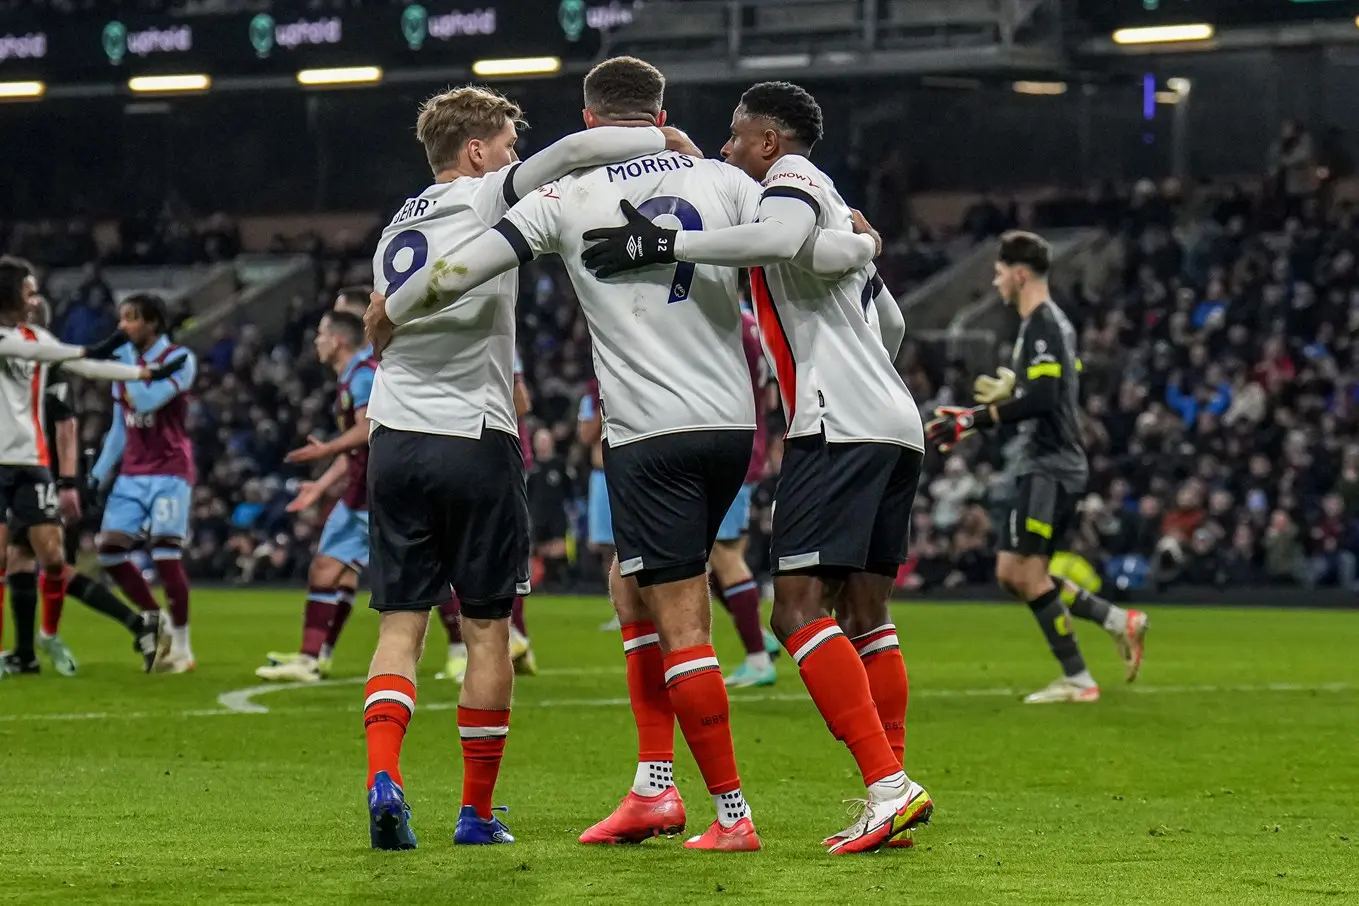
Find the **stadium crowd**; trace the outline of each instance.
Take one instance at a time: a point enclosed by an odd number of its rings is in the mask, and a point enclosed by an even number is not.
[[[1144,179],[1125,198],[1112,189],[1047,205],[1035,213],[1040,222],[1098,226],[1097,246],[1083,257],[1071,299],[1060,300],[1080,333],[1085,441],[1091,464],[1091,483],[1067,542],[1072,551],[1100,567],[1116,588],[1277,584],[1355,588],[1359,544],[1359,365],[1353,344],[1359,332],[1359,275],[1354,206],[1342,201],[1326,209],[1314,183],[1302,197],[1287,182],[1257,198],[1234,185],[1158,186]],[[993,566],[991,521],[1009,490],[1001,444],[973,440],[939,465],[917,499],[913,587],[952,586],[985,581]],[[919,346],[902,357],[916,397],[926,407],[971,402],[971,376],[954,364],[930,370]],[[1008,361],[1009,348],[1000,348],[996,362]]]
[[[1300,200],[1281,192],[1258,198],[1234,185],[1158,186],[1144,180],[1122,195],[1112,187],[1036,206],[1032,226],[1087,225],[1100,228],[1099,241],[1081,260],[1071,299],[1059,299],[1080,331],[1086,435],[1093,476],[1068,546],[1125,588],[1182,583],[1213,586],[1259,583],[1355,586],[1359,541],[1359,366],[1352,347],[1359,323],[1359,249],[1351,204],[1324,206],[1316,191]],[[217,334],[202,357],[192,419],[200,471],[188,568],[196,578],[241,582],[301,579],[325,514],[284,512],[302,472],[282,459],[311,434],[330,435],[333,376],[316,362],[312,341],[316,324],[340,287],[369,282],[368,244],[332,249],[311,235],[274,241],[276,250],[309,252],[316,260],[320,289],[315,298],[294,297],[284,333],[268,341],[253,327]],[[542,468],[567,476],[565,492],[547,480],[533,485],[563,500],[578,566],[564,581],[597,582],[598,568],[582,551],[589,455],[576,440],[577,408],[592,379],[588,332],[565,275],[556,263],[544,260],[522,270],[518,344],[533,405],[528,427]],[[943,461],[932,455],[915,512],[914,561],[903,581],[916,589],[989,583],[994,568],[994,514],[1002,509],[1009,486],[1001,443],[977,438]],[[229,217],[197,223],[172,204],[156,217],[126,224],[109,260],[121,263],[213,261],[231,257],[241,241]],[[946,264],[952,244],[894,211],[884,213],[888,254],[880,267],[898,296]],[[78,290],[54,302],[59,336],[71,342],[90,342],[114,324],[113,294],[91,263]],[[939,363],[909,337],[899,362],[922,409],[971,400],[971,375],[958,363]],[[4,238],[9,249],[54,266],[93,258],[87,227],[71,225],[10,229]],[[977,240],[1016,223],[1016,208],[985,198],[969,210],[955,234]],[[755,500],[750,551],[759,559],[781,450],[773,443],[769,476]],[[84,409],[83,442],[95,448],[107,424],[108,397],[101,388],[86,387]]]

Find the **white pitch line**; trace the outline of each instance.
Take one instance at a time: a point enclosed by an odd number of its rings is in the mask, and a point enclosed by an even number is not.
[[[257,695],[292,689],[358,684],[364,681],[362,677],[350,677],[310,683],[264,684],[223,693],[218,699],[219,708],[160,712],[147,711],[10,714],[0,715],[0,723],[217,717],[247,714],[257,715],[271,713],[269,709],[253,700]],[[1281,682],[1277,683],[1162,686],[1133,686],[1128,691],[1145,695],[1173,694],[1272,693],[1345,693],[1359,690],[1359,684],[1340,682],[1310,684]],[[630,702],[624,696],[599,698],[547,699],[535,701],[516,701],[515,708],[602,708],[627,706]],[[1018,698],[1020,693],[1010,687],[964,689],[912,689],[912,697],[941,698]],[[740,703],[783,702],[807,701],[806,693],[770,693],[731,694],[730,701]],[[282,713],[292,714],[359,710],[352,703],[340,706],[311,706],[282,709]],[[458,707],[455,702],[432,702],[420,705],[421,711],[448,711]]]

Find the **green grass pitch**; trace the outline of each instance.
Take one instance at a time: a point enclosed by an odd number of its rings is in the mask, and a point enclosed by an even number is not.
[[[1099,705],[1023,706],[1018,697],[1051,679],[1055,668],[1025,608],[901,603],[894,610],[911,674],[907,767],[937,801],[934,823],[919,832],[917,849],[839,858],[824,855],[817,841],[846,824],[840,801],[861,793],[851,758],[826,731],[785,657],[776,688],[734,692],[732,723],[746,791],[767,848],[757,854],[691,854],[672,839],[608,850],[580,847],[575,835],[608,812],[630,783],[635,750],[618,637],[595,628],[609,613],[602,599],[534,597],[528,613],[542,676],[520,679],[498,799],[508,805],[517,846],[456,849],[451,843],[461,776],[454,684],[433,678],[443,665],[442,629],[433,629],[402,765],[421,849],[377,854],[367,848],[360,680],[375,636],[375,615],[357,611],[337,654],[336,683],[234,698],[235,714],[219,704],[219,695],[257,686],[253,671],[265,651],[297,643],[301,593],[203,590],[195,596],[194,641],[199,670],[187,676],[142,676],[122,630],[70,603],[63,633],[83,662],[79,677],[9,677],[0,682],[0,901],[20,903],[252,904],[427,903],[721,903],[1138,904],[1359,903],[1359,613],[1156,609],[1140,683],[1125,687],[1109,641],[1087,623],[1077,629],[1105,695]],[[712,819],[712,805],[680,740],[676,775],[696,834]],[[716,614],[719,653],[730,666],[741,656],[729,623]]]

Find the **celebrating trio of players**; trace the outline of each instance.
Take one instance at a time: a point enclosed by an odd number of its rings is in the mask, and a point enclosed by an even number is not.
[[[290,454],[290,462],[334,460],[321,478],[303,485],[293,510],[313,505],[329,487],[348,481],[312,563],[301,652],[273,655],[260,677],[314,681],[323,673],[369,556],[380,627],[364,698],[371,846],[385,850],[416,846],[399,763],[430,611],[460,603],[465,669],[457,714],[465,770],[456,844],[513,843],[494,806],[494,790],[509,729],[515,642],[527,642],[508,619],[528,587],[530,528],[515,392],[516,267],[544,253],[561,254],[590,328],[599,383],[586,424],[598,419],[600,483],[611,513],[610,593],[620,626],[639,750],[632,785],[617,809],[580,836],[583,844],[635,842],[684,830],[688,815],[672,776],[676,722],[714,801],[715,821],[685,847],[729,852],[761,848],[732,745],[728,697],[710,637],[710,564],[751,654],[734,686],[772,680],[753,582],[736,542],[748,517],[748,471],[760,455],[761,356],[742,347],[760,341],[776,378],[788,429],[773,521],[774,637],[790,656],[831,734],[849,748],[866,787],[855,822],[822,842],[835,855],[906,845],[934,810],[929,794],[905,772],[906,669],[887,603],[902,563],[927,438],[946,450],[975,430],[1016,422],[1022,436],[1018,491],[1003,534],[996,575],[1005,589],[1030,604],[1065,675],[1028,701],[1094,701],[1099,695],[1070,630],[1071,613],[1102,624],[1136,677],[1148,620],[1051,578],[1048,561],[1087,475],[1076,422],[1078,362],[1072,328],[1048,296],[1049,246],[1031,233],[1008,233],[1001,241],[995,286],[1024,319],[1011,368],[977,380],[978,407],[941,409],[927,426],[893,363],[905,331],[900,311],[873,266],[880,240],[807,156],[822,135],[821,109],[807,91],[785,82],[755,84],[739,100],[721,163],[704,159],[683,133],[665,126],[662,73],[627,56],[597,65],[584,80],[585,130],[517,162],[518,106],[478,86],[448,91],[423,105],[416,128],[436,181],[398,211],[377,245],[373,301],[343,296],[317,330],[317,357],[336,371],[340,436]],[[126,624],[151,670],[189,671],[188,584],[180,561],[194,472],[184,422],[195,360],[169,341],[164,303],[149,295],[123,301],[117,348],[62,346],[31,324],[32,275],[21,262],[0,262],[0,502],[12,525],[9,589],[30,616],[10,665],[21,671],[34,661],[32,616],[40,566],[45,619],[37,640],[59,661],[55,616],[67,590]],[[54,483],[42,424],[48,363],[114,383],[115,419],[92,479],[105,485],[121,457],[104,520],[99,560],[141,614],[65,567],[57,517],[73,478],[59,449],[60,482]],[[164,621],[131,551],[146,540],[171,607]],[[753,318],[738,307],[738,268],[749,268]]]

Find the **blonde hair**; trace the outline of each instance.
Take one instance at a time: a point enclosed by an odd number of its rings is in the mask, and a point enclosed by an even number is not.
[[[508,121],[520,129],[524,126],[522,109],[497,91],[479,86],[470,85],[452,89],[431,97],[421,106],[416,125],[417,138],[424,147],[429,164],[435,173],[455,166],[462,149],[472,140],[488,140],[501,131]]]

